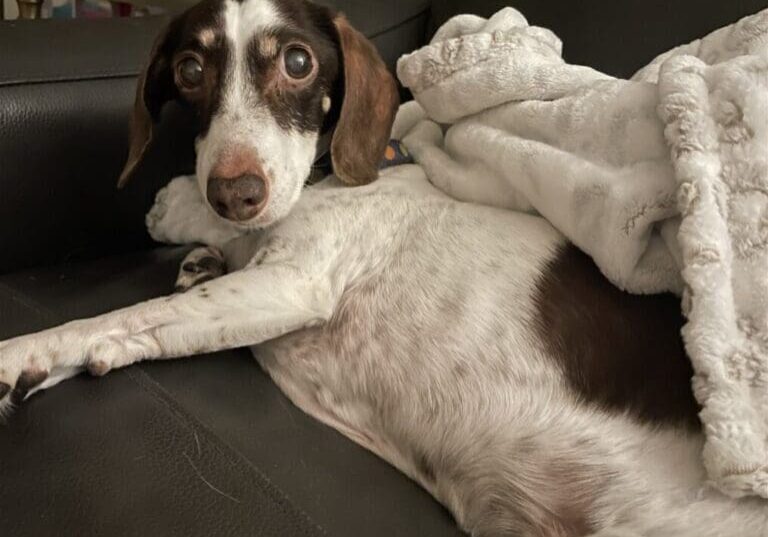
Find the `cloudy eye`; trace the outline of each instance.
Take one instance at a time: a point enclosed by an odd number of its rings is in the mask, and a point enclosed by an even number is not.
[[[200,62],[195,58],[189,57],[179,62],[177,67],[178,79],[180,81],[181,85],[189,89],[193,89],[199,86],[203,80],[203,68]]]
[[[292,78],[299,80],[305,78],[311,73],[313,68],[312,57],[306,49],[296,46],[292,46],[285,51],[283,58],[285,72]]]

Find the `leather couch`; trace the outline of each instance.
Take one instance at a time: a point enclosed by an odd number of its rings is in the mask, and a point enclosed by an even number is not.
[[[95,379],[83,375],[30,398],[0,429],[0,534],[11,536],[207,536],[214,535],[391,537],[460,535],[449,514],[417,486],[381,460],[300,412],[277,390],[244,349],[187,359],[144,363]],[[171,291],[179,262],[188,249],[153,244],[143,228],[143,218],[158,188],[174,176],[193,169],[192,122],[179,107],[168,106],[149,158],[132,183],[121,193],[114,186],[126,152],[128,115],[138,72],[163,18],[0,23],[0,340],[130,304]],[[564,39],[567,60],[586,64],[624,77],[661,51],[768,6],[768,0],[579,0],[517,0],[514,4],[535,24],[550,27]],[[426,42],[435,26],[459,11],[488,15],[504,5],[504,0],[332,0],[374,42],[391,67],[400,55]]]

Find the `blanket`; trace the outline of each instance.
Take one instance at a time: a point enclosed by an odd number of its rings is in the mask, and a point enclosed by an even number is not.
[[[678,293],[687,319],[682,335],[694,369],[693,390],[703,409],[701,415],[706,440],[702,455],[711,483],[733,498],[753,494],[768,498],[768,9],[656,58],[629,80],[617,79],[587,67],[567,64],[562,57],[562,42],[549,30],[529,25],[521,13],[507,7],[488,19],[467,15],[456,16],[440,28],[430,44],[398,60],[398,77],[417,99],[401,108],[394,129],[434,184],[458,199],[540,214],[595,260],[603,274],[620,288],[633,293]]]

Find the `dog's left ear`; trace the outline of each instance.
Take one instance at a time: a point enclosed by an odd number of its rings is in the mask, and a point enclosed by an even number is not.
[[[396,83],[374,46],[359,32],[352,27],[344,16],[338,14],[333,21],[338,34],[343,64],[344,94],[339,117],[331,144],[331,153],[334,172],[345,184],[360,185],[369,183],[377,178],[380,163],[384,155],[399,102],[399,98]]]
[[[161,110],[164,104],[178,96],[171,70],[171,53],[176,43],[183,15],[170,22],[168,26],[164,28],[156,39],[146,67],[138,78],[134,105],[130,121],[129,150],[127,159],[118,181],[118,188],[122,188],[128,181],[143,158],[152,139],[155,121],[158,121]]]

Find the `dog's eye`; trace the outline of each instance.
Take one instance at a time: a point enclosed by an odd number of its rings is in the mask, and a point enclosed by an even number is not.
[[[311,55],[306,49],[295,46],[287,49],[284,55],[284,64],[286,73],[292,78],[297,79],[302,79],[308,76],[311,72],[313,68]]]
[[[196,59],[191,57],[183,60],[179,63],[177,68],[179,81],[180,81],[182,85],[190,89],[195,88],[201,84],[203,80],[203,68],[200,62]]]

